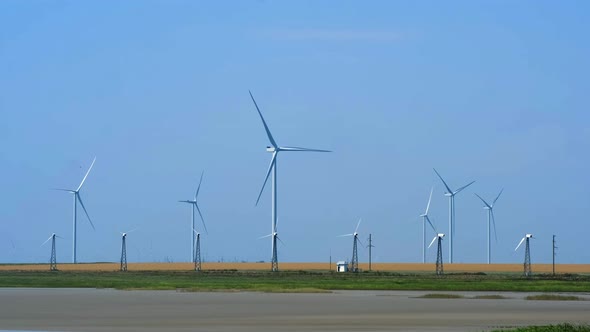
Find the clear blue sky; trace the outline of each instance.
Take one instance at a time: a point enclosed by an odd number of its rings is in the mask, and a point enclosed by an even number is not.
[[[532,262],[551,262],[551,234],[557,234],[559,263],[590,263],[587,245],[590,187],[588,172],[590,141],[588,98],[590,87],[589,3],[584,1],[213,1],[36,1],[4,0],[0,4],[0,262],[43,262],[49,259],[49,248],[39,246],[53,231],[66,238],[58,243],[58,261],[71,261],[71,195],[49,188],[77,186],[94,156],[98,159],[81,193],[97,231],[93,231],[83,215],[79,215],[79,261],[117,261],[120,248],[119,231],[141,228],[128,236],[129,261],[188,261],[190,245],[190,207],[176,201],[191,198],[202,170],[206,170],[199,200],[210,233],[202,239],[202,250],[206,261],[270,261],[270,240],[257,238],[270,232],[270,190],[266,191],[258,207],[253,206],[270,160],[265,132],[247,92],[251,88],[278,144],[334,150],[332,154],[286,153],[279,159],[279,233],[286,245],[279,248],[279,261],[324,261],[350,258],[352,240],[335,236],[352,231],[361,216],[361,240],[373,233],[375,262],[420,262],[421,224],[418,216],[424,210],[431,185],[436,185],[430,214],[442,232],[447,232],[448,204],[432,168],[436,167],[454,188],[476,179],[476,183],[457,196],[455,262],[485,262],[486,215],[474,192],[491,200],[501,188],[506,188],[495,209],[499,242],[494,243],[494,262],[521,263],[524,254],[513,250],[526,231],[538,237],[532,244]],[[361,250],[362,261],[367,261],[367,250]]]

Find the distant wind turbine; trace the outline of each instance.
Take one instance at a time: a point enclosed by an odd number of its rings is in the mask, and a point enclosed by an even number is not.
[[[525,240],[525,251],[524,270],[524,275],[528,277],[532,275],[531,266],[530,253],[530,249],[529,240],[534,237],[533,236],[532,234],[525,234],[525,235],[521,240],[515,249],[516,252]]]
[[[73,252],[72,259],[74,264],[77,263],[77,259],[76,255],[77,245],[77,203],[79,202],[85,213],[91,226],[95,230],[94,226],[84,205],[79,192],[82,187],[92,168],[96,160],[96,156],[92,162],[92,163],[81,182],[77,189],[54,189],[57,190],[64,191],[72,193],[74,195],[73,198]]]
[[[455,236],[455,202],[454,204],[455,195],[457,194],[475,182],[473,181],[465,185],[454,191],[450,188],[439,173],[434,169],[433,169],[436,174],[440,179],[443,183],[447,191],[444,195],[449,197],[449,263],[453,263],[453,240]]]
[[[425,241],[426,241],[425,236],[425,232],[426,226],[425,228],[426,223],[428,223],[434,231],[436,233],[437,233],[436,229],[432,223],[428,215],[430,205],[434,187],[432,187],[426,209],[424,213],[419,216],[423,218],[423,230],[422,245],[423,263],[425,263]]]
[[[272,171],[272,209],[271,207],[272,215],[271,233],[272,237],[272,246],[271,271],[278,271],[278,259],[276,247],[276,235],[272,235],[277,233],[276,227],[277,221],[277,165],[278,153],[282,151],[291,152],[330,152],[332,151],[295,147],[281,147],[277,145],[251,92],[249,91],[250,96],[257,110],[262,122],[271,145],[267,147],[266,151],[272,153],[271,161],[264,181],[256,202],[257,205],[270,175]]]
[[[491,262],[491,239],[490,234],[491,236],[490,220],[492,221],[493,225],[495,238],[497,243],[497,235],[494,215],[493,210],[496,202],[504,190],[502,189],[497,196],[493,201],[492,204],[488,204],[482,197],[477,194],[475,194],[484,204],[483,208],[487,210],[487,230],[488,234],[487,243],[487,263],[490,264]]]
[[[126,238],[129,233],[133,232],[138,229],[137,228],[127,232],[120,232],[120,233],[122,237],[121,251],[120,264],[120,271],[127,271],[127,264],[126,245]]]
[[[50,271],[57,271],[56,256],[56,245],[55,241],[56,237],[59,238],[63,238],[53,233],[41,246],[45,245],[50,239],[52,242],[51,254],[50,261]]]
[[[361,241],[358,238],[358,229],[361,223],[362,219],[359,219],[359,220],[355,229],[354,233],[349,234],[339,235],[339,237],[343,237],[352,236],[353,238],[353,250],[351,262],[352,268],[350,269],[354,272],[358,272],[358,260],[357,243]]]
[[[193,236],[193,232],[196,228],[195,221],[195,209],[197,210],[203,224],[205,231],[208,233],[202,214],[199,208],[197,200],[201,185],[203,177],[204,171],[202,171],[198,187],[193,200],[181,200],[178,202],[191,204],[191,229],[190,233],[191,237],[191,247],[190,251],[191,262],[195,262],[195,237]]]

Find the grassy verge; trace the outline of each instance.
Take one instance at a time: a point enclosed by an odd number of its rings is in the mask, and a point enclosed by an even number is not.
[[[495,295],[480,295],[472,297],[475,299],[508,299],[510,298],[501,295],[497,295],[493,294]]]
[[[590,332],[590,326],[586,325],[574,325],[566,323],[565,324],[542,326],[534,326],[522,327],[511,329],[507,329],[495,330],[491,332]]]
[[[311,292],[337,290],[407,290],[460,291],[515,291],[538,292],[590,292],[590,277],[570,275],[562,278],[545,277],[538,275],[533,278],[524,278],[511,275],[449,274],[441,278],[428,274],[405,274],[378,272],[368,273],[342,273],[295,271],[272,272],[224,270],[210,271],[197,272],[190,271],[114,272],[24,272],[6,271],[0,272],[0,287],[48,287],[138,289],[151,289],[160,290],[187,289],[195,291],[227,291],[238,290],[242,291],[291,292],[308,290]]]

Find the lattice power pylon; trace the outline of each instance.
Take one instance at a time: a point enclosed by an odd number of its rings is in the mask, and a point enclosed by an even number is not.
[[[52,236],[52,245],[50,263],[50,271],[57,271],[56,256],[56,252],[55,239],[56,235],[54,233]]]
[[[195,247],[194,260],[194,265],[195,271],[201,271],[201,263],[202,263],[201,259],[200,240],[200,234],[198,233],[196,233]]]
[[[271,271],[274,272],[278,272],[279,269],[278,264],[277,245],[277,234],[275,231],[272,235],[272,250],[271,267]]]
[[[442,247],[442,239],[444,235],[442,236],[439,235],[437,240],[438,244],[437,254],[436,267],[436,275],[443,275],[444,271],[443,270],[443,266]]]
[[[525,252],[524,269],[524,274],[526,277],[530,277],[532,274],[531,267],[530,254],[529,237],[526,238],[525,248]]]
[[[127,264],[126,245],[126,233],[123,233],[122,238],[121,254],[120,263],[120,271],[127,271]]]
[[[354,234],[353,241],[353,250],[351,262],[351,271],[353,272],[357,272],[359,271],[358,266],[358,254],[357,250],[358,234]]]

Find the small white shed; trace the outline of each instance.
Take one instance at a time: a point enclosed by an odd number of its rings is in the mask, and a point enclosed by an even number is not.
[[[348,272],[348,263],[344,261],[338,261],[336,265],[337,265],[337,272]]]

